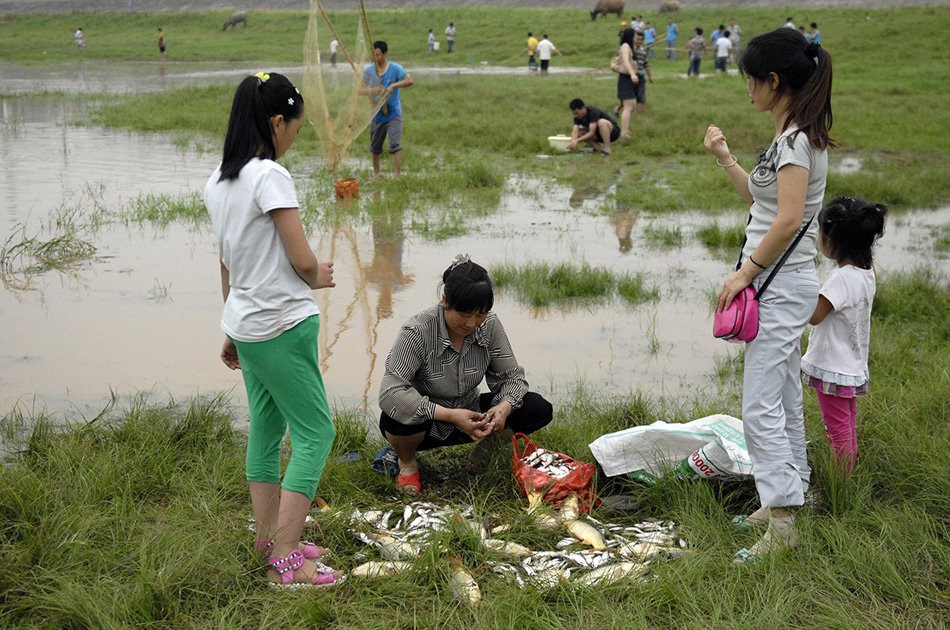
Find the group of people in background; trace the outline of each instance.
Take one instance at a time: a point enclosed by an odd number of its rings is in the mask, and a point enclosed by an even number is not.
[[[452,53],[453,51],[456,35],[456,29],[453,22],[450,22],[448,26],[445,28],[444,33],[447,53]],[[437,41],[433,29],[429,29],[427,39],[428,52],[431,53],[437,49]]]

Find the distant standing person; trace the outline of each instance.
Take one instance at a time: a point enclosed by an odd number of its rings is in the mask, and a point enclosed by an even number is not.
[[[330,60],[331,66],[335,67],[337,60],[337,54],[339,43],[336,38],[333,38],[330,43]]]
[[[447,48],[447,53],[452,53],[455,39],[456,35],[456,30],[453,23],[450,22],[449,26],[445,29],[445,33]]]
[[[784,28],[788,28],[795,29],[797,28],[795,24],[794,25],[794,21],[793,17],[787,17],[786,23],[781,26]]]
[[[528,61],[529,71],[538,71],[537,54],[537,49],[539,42],[533,35],[532,32],[528,32],[527,46],[521,51],[528,53]]]
[[[676,47],[678,36],[678,28],[672,17],[667,19],[668,24],[667,27],[667,34],[666,38],[667,48],[667,60],[676,61]]]
[[[86,44],[86,39],[85,39],[83,30],[80,26],[76,31],[74,35],[75,40],[78,50],[83,51]]]
[[[652,26],[650,22],[647,22],[645,30],[643,31],[644,39],[644,46],[648,59],[655,59],[655,53],[656,29]]]
[[[710,35],[710,42],[711,46],[715,47],[718,40],[722,35],[725,29],[724,25],[720,24]]]
[[[817,45],[821,45],[821,34],[818,28],[817,23],[813,22],[810,25],[811,30],[810,37],[810,43],[813,43]]]
[[[629,127],[631,117],[642,89],[637,59],[634,52],[636,31],[632,28],[626,28],[621,35],[621,41],[618,53],[622,61],[625,72],[618,73],[617,84],[617,97],[623,110],[621,114],[620,138],[628,138],[630,134]]]
[[[704,59],[706,43],[703,37],[703,29],[697,26],[694,30],[695,36],[687,43],[687,50],[689,54],[690,64],[688,71],[687,76],[700,76],[700,62]]]
[[[732,51],[732,42],[730,38],[730,31],[725,30],[716,42],[715,71],[717,76],[722,76],[726,71],[726,67]]]
[[[547,74],[552,52],[556,53],[561,57],[561,53],[550,40],[548,40],[547,35],[543,33],[542,40],[538,43],[537,52],[540,63],[540,71]]]
[[[162,28],[160,26],[157,30],[158,34],[158,46],[160,53],[162,62],[166,60],[166,40],[165,35]]]
[[[435,38],[434,34],[433,29],[429,29],[428,36],[428,52],[431,53],[434,51],[435,43]]]
[[[734,62],[738,63],[738,59],[741,51],[740,45],[741,41],[741,27],[736,23],[735,19],[730,19],[729,33],[730,33],[729,37],[733,44],[732,53],[732,58]]]
[[[637,31],[634,36],[634,54],[636,61],[637,82],[636,80],[637,91],[636,98],[638,115],[642,115],[646,101],[645,97],[646,83],[647,77],[650,83],[654,82],[652,71],[644,44],[644,35]]]
[[[620,138],[620,129],[616,121],[603,111],[595,107],[587,107],[581,99],[575,98],[570,102],[569,106],[574,118],[571,140],[567,147],[569,151],[574,151],[581,142],[586,142],[605,155],[611,155],[611,144]]]
[[[385,101],[376,113],[370,126],[370,150],[372,154],[374,178],[380,178],[381,155],[385,138],[389,137],[389,152],[393,155],[394,176],[399,177],[401,170],[401,153],[402,115],[400,97],[400,88],[407,88],[413,85],[413,79],[400,64],[387,60],[388,46],[385,41],[378,40],[373,43],[375,62],[365,68],[363,77],[364,93],[370,94],[378,105],[380,100]]]

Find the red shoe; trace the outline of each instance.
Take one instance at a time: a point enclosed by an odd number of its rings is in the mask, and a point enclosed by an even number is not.
[[[407,493],[412,494],[418,494],[421,492],[421,488],[419,470],[410,475],[399,474],[396,479],[396,484],[398,488]]]

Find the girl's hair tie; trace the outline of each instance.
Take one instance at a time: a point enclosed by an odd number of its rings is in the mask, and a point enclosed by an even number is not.
[[[819,64],[819,52],[821,48],[820,44],[816,42],[811,42],[805,48],[804,52],[808,57],[812,58],[816,66]]]
[[[471,259],[470,255],[466,253],[467,254],[458,254],[455,258],[450,267],[450,271],[464,264],[470,263]]]
[[[266,73],[262,72],[259,72],[254,75],[255,76],[259,79],[259,84],[262,85],[267,82],[270,78],[270,75]]]

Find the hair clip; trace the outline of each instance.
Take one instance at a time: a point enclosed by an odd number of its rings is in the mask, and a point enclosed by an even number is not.
[[[821,48],[820,43],[814,42],[810,42],[806,47],[804,51],[806,55],[812,58],[816,66],[819,64],[819,57],[818,52]]]
[[[450,267],[450,271],[453,270],[461,265],[466,264],[471,262],[471,258],[469,254],[457,254],[453,262]]]
[[[295,86],[294,88],[296,93],[299,95],[300,95],[300,93],[299,89]]]
[[[295,102],[293,98],[291,97],[287,99],[288,105],[293,106]]]
[[[258,78],[261,85],[265,83],[270,79],[270,75],[263,72],[259,72],[254,75]]]

